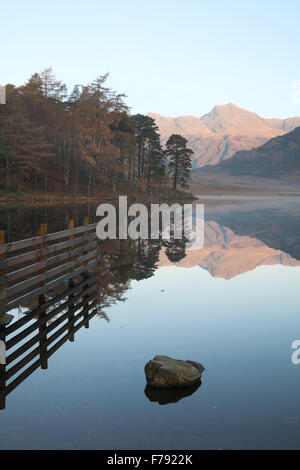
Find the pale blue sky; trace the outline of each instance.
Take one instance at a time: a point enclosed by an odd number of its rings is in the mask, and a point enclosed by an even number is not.
[[[76,83],[87,83],[98,75],[110,72],[109,86],[128,95],[127,101],[133,112],[145,113],[150,111],[172,116],[188,114],[200,116],[207,112],[216,104],[233,103],[259,113],[265,117],[284,117],[300,115],[300,103],[292,103],[292,83],[300,78],[300,0],[131,0],[59,0],[0,0],[0,83],[12,82],[18,85],[27,80],[32,73],[52,65],[59,78],[71,87]]]

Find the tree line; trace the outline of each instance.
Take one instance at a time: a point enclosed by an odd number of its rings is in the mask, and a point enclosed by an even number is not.
[[[0,106],[0,181],[1,189],[10,192],[31,191],[35,192],[92,195],[104,190],[117,191],[120,186],[124,185],[143,190],[151,185],[170,186],[184,185],[188,178],[192,151],[186,147],[187,141],[179,135],[171,136],[163,150],[160,141],[160,136],[154,118],[141,114],[131,115],[125,101],[125,96],[110,89],[106,84],[108,74],[101,76],[88,85],[76,85],[69,95],[66,85],[56,78],[50,67],[39,74],[33,74],[24,86],[17,87],[9,83],[6,87],[6,104]]]

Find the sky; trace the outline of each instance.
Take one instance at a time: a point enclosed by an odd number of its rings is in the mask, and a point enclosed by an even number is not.
[[[167,116],[190,115],[201,116],[210,111],[213,106],[230,102],[266,117],[283,118],[300,115],[300,0],[110,0],[43,0],[0,0],[0,84],[12,83],[18,85],[25,83],[32,74],[51,66],[59,79],[66,83],[70,89],[76,84],[87,84],[97,76],[109,72],[108,86],[127,95],[126,101],[133,113],[156,112]]]

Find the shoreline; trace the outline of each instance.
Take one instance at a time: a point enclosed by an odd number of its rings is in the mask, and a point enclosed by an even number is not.
[[[282,197],[300,197],[300,188],[299,190],[294,187],[290,188],[286,186],[277,187],[271,186],[263,188],[249,185],[249,186],[215,183],[204,182],[204,183],[192,182],[189,186],[189,190],[195,195],[199,197],[215,197],[226,198],[229,196],[236,198],[241,197],[245,198]]]
[[[125,190],[123,193],[113,195],[101,193],[97,195],[89,196],[75,196],[71,195],[67,196],[61,195],[31,195],[26,194],[21,196],[4,196],[0,197],[0,207],[13,206],[28,206],[43,205],[45,206],[59,204],[75,204],[94,203],[111,202],[118,201],[119,197],[123,195],[127,196],[129,201],[133,203],[136,202],[144,203],[157,201],[157,203],[171,201],[189,201],[197,199],[191,192],[182,190],[177,190],[175,194],[171,191],[169,192],[165,191],[160,194],[151,195],[147,193],[135,193],[129,192],[127,195]]]
[[[130,192],[127,194],[129,201],[145,203],[149,202],[182,201],[200,199],[228,200],[230,199],[237,200],[245,199],[252,200],[265,198],[284,197],[288,198],[293,197],[300,197],[300,189],[296,189],[294,185],[290,188],[286,185],[281,185],[277,186],[272,185],[264,187],[251,185],[233,184],[206,181],[202,182],[198,182],[192,181],[186,189],[179,188],[176,193],[164,191],[154,195],[147,193],[136,193]],[[100,193],[92,196],[80,195],[27,194],[17,195],[13,194],[5,195],[0,197],[0,207],[13,206],[25,206],[65,204],[76,204],[110,202],[117,201],[122,194]]]

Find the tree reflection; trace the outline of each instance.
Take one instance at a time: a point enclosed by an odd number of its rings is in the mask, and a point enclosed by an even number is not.
[[[140,281],[152,277],[157,269],[161,250],[164,249],[169,260],[173,263],[177,262],[185,257],[186,237],[182,240],[177,240],[173,237],[169,240],[140,240],[135,241],[129,240],[111,240],[101,241],[99,249],[100,253],[97,271],[99,282],[98,298],[99,302],[99,314],[103,316],[104,310],[117,302],[126,300],[124,296],[127,290],[130,289],[130,280]]]

